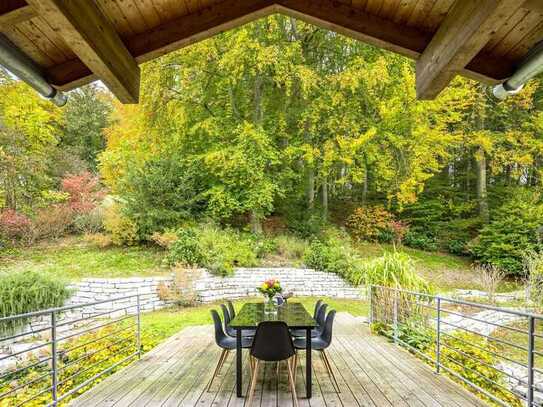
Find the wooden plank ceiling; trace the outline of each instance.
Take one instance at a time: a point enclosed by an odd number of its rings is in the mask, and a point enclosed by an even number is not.
[[[420,99],[435,98],[457,73],[491,84],[507,79],[534,45],[543,39],[543,0],[25,0],[0,0],[0,31],[40,66],[46,78],[58,89],[68,90],[100,78],[122,102],[133,103],[138,102],[139,64],[229,29],[277,12],[300,19],[401,54],[417,60],[417,93]]]

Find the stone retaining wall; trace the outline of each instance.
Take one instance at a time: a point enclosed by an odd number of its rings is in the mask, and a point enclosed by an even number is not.
[[[214,276],[206,271],[202,271],[202,276],[194,282],[194,289],[200,301],[205,302],[210,302],[225,299],[234,299],[258,295],[256,287],[268,278],[275,278],[280,280],[285,292],[292,292],[296,296],[310,296],[331,297],[351,299],[363,299],[366,295],[366,290],[353,287],[336,274],[300,268],[237,268],[233,276],[225,277]]]

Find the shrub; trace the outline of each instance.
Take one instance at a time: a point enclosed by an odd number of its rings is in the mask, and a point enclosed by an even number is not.
[[[406,234],[404,240],[404,244],[409,247],[427,251],[438,251],[438,245],[434,237],[430,236],[425,232],[418,228],[416,229],[410,229]]]
[[[88,172],[83,172],[83,173],[75,175],[70,174],[64,177],[61,182],[62,191],[66,192],[69,196],[67,204],[75,213],[86,213],[92,211],[98,204],[103,197],[104,194],[100,187],[98,177]]]
[[[14,210],[9,209],[4,211],[0,212],[0,235],[14,243],[16,240],[30,240],[32,225],[31,220],[26,216],[17,212]]]
[[[41,274],[36,272],[26,271],[28,272],[20,272],[0,274],[0,317],[4,317],[19,314],[31,312],[54,307],[62,306],[64,302],[70,295],[70,291],[64,282],[55,279],[45,274]],[[27,321],[19,320],[16,326],[4,324],[0,324],[0,332],[10,330],[24,324]]]
[[[123,214],[120,204],[116,203],[111,205],[105,210],[103,224],[104,222],[104,228],[111,236],[112,244],[119,245],[135,245],[138,241],[138,230],[136,224],[129,218]]]
[[[308,266],[318,270],[330,272],[337,274],[355,285],[359,285],[362,281],[356,281],[353,277],[359,275],[361,260],[352,248],[348,239],[342,239],[338,237],[329,237],[324,241],[315,240],[311,243],[306,252],[304,258],[304,263]]]
[[[74,227],[76,231],[80,233],[84,233],[95,234],[101,232],[104,228],[103,223],[104,213],[104,209],[99,206],[86,213],[77,214],[74,220]]]
[[[394,233],[390,224],[395,220],[393,214],[389,212],[382,206],[357,207],[347,220],[347,225],[354,239],[362,241],[369,241],[373,242],[380,241],[391,241],[394,237]]]
[[[287,226],[290,232],[302,238],[307,238],[320,235],[327,225],[326,219],[321,212],[314,210],[312,211],[305,208],[298,208],[294,206],[287,211]]]
[[[275,245],[275,252],[280,256],[287,259],[292,260],[302,260],[306,251],[308,248],[308,244],[306,240],[299,238],[295,236],[285,235],[281,235],[274,238]]]
[[[432,291],[429,283],[417,274],[414,261],[404,252],[395,251],[393,252],[385,252],[382,257],[371,259],[363,262],[360,268],[350,278],[355,284],[376,285],[398,288],[427,293]]]
[[[524,261],[527,286],[527,292],[531,301],[535,304],[538,310],[543,310],[543,254],[532,252],[526,255]]]
[[[58,238],[63,236],[70,232],[74,219],[75,213],[69,206],[61,204],[54,205],[38,210],[35,217],[33,225],[33,239],[38,240],[48,238]]]
[[[478,238],[470,244],[471,250],[476,259],[483,263],[492,264],[504,270],[509,274],[520,275],[523,270],[523,262],[526,254],[533,251],[538,252],[543,251],[543,245],[538,235],[538,230],[543,224],[543,205],[537,197],[520,194],[498,209],[496,215],[492,221],[482,229]]]
[[[152,241],[161,247],[167,249],[169,249],[172,245],[178,238],[178,236],[176,232],[172,230],[168,230],[164,232],[156,232],[151,235],[151,241]]]
[[[213,226],[208,225],[200,228],[199,235],[200,247],[204,254],[204,266],[213,273],[221,275],[227,275],[232,273],[235,267],[249,267],[257,265],[257,257],[250,240],[244,237],[239,233],[229,229],[223,229]]]
[[[214,274],[225,275],[231,274],[236,266],[243,267],[249,267],[257,264],[257,258],[254,241],[231,229],[221,229],[212,225],[199,226],[180,229],[177,233],[178,239],[172,243],[165,261],[171,266],[178,264],[196,267],[204,267]]]
[[[185,228],[187,229],[182,229],[177,232],[177,238],[171,245],[167,256],[166,257],[166,262],[171,266],[177,265],[177,264],[185,266],[202,266],[204,263],[204,255],[199,241],[199,237],[193,228]]]
[[[493,265],[480,265],[475,267],[475,272],[483,289],[487,292],[488,299],[490,302],[494,302],[495,297],[499,284],[504,280],[505,274],[502,270],[497,267]]]

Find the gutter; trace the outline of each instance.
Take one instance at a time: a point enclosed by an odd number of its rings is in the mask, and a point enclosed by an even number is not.
[[[517,94],[522,90],[525,83],[539,74],[543,72],[543,40],[533,47],[519,67],[511,77],[504,82],[494,87],[492,92],[495,97],[502,100],[506,99],[509,96]]]
[[[21,51],[4,35],[0,33],[0,65],[4,66],[9,71],[14,75],[34,88],[38,93],[55,104],[60,107],[65,105],[67,101],[67,96],[62,92],[53,87],[44,77],[39,67],[25,54]]]

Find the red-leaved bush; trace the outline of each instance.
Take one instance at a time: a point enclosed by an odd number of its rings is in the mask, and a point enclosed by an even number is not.
[[[0,212],[0,235],[12,241],[29,239],[31,234],[32,222],[26,215],[18,213],[12,209],[8,209]]]
[[[88,172],[84,172],[77,175],[68,175],[64,177],[61,183],[61,189],[69,194],[69,199],[67,204],[75,213],[80,214],[87,213],[91,211],[97,206],[104,195],[104,191],[100,188],[98,177]]]

